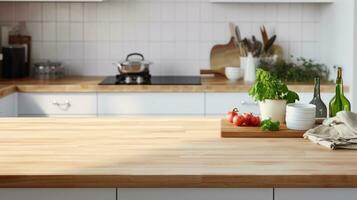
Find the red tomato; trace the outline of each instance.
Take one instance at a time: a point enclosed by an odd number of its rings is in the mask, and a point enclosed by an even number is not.
[[[237,108],[234,108],[232,112],[228,112],[227,115],[227,120],[232,123],[233,123],[233,119],[237,114],[238,116],[238,112],[239,112]]]
[[[247,126],[251,126],[252,125],[251,120],[254,116],[253,115],[252,113],[244,113],[243,116],[245,119],[245,123]]]
[[[233,119],[233,124],[236,126],[241,126],[245,124],[246,122],[246,120],[244,116],[242,115],[236,115]]]
[[[254,116],[250,118],[250,125],[253,126],[257,127],[260,126],[261,122],[260,117],[258,116]]]

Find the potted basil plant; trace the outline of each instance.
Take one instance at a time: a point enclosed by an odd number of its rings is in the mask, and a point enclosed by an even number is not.
[[[280,80],[274,77],[268,72],[262,69],[257,69],[256,74],[257,78],[255,84],[250,88],[249,95],[254,98],[255,101],[259,102],[260,111],[262,120],[270,119],[273,121],[279,121],[280,123],[284,123],[285,119],[286,105],[289,103],[295,103],[296,100],[300,100],[298,94],[294,92],[289,90],[286,84],[285,84]]]

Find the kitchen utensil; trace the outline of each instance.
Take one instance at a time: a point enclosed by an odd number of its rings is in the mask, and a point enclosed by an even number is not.
[[[304,135],[305,131],[293,130],[288,129],[285,124],[281,124],[280,131],[271,132],[267,131],[263,131],[260,127],[245,127],[247,126],[237,127],[232,124],[225,119],[221,119],[221,137],[226,138],[303,138],[303,133]]]
[[[53,80],[63,78],[65,74],[65,69],[61,62],[56,62],[46,61],[48,62],[35,63],[33,69],[33,74],[32,74],[34,78],[42,80]]]
[[[226,67],[225,70],[225,74],[227,78],[228,79],[232,81],[236,81],[242,78],[243,76],[243,72],[242,68],[238,67]]]
[[[300,104],[297,103],[293,104],[288,104],[286,110],[286,120],[287,126],[289,129],[298,130],[307,130],[313,128],[314,124],[315,124],[316,106],[311,104]]]
[[[2,66],[2,77],[5,78],[22,78],[28,76],[25,60],[25,46],[23,45],[10,45],[12,46],[3,47],[2,50],[3,57]]]
[[[249,52],[247,57],[246,58],[246,63],[244,67],[243,66],[244,72],[244,81],[246,82],[253,83],[256,79],[256,67],[258,63],[258,59],[253,57],[253,54],[250,52]]]
[[[240,65],[240,50],[237,46],[235,37],[232,36],[229,42],[229,43],[222,45],[215,45],[212,49],[210,55],[210,68],[220,74],[225,75],[225,71],[224,68],[227,67],[239,67]]]
[[[264,46],[268,43],[269,37],[267,32],[265,26],[263,26],[260,28],[263,42]]]
[[[32,41],[31,36],[23,35],[10,35],[9,38],[9,44],[12,45],[24,45],[25,49],[25,63],[26,65],[25,72],[28,77],[30,75],[31,63],[31,49],[32,49],[31,45]]]
[[[266,54],[271,52],[273,45],[277,37],[275,34],[274,36],[270,38],[266,44],[264,46],[264,51]]]
[[[134,74],[141,73],[148,69],[149,69],[149,67],[152,63],[148,61],[146,61],[143,55],[139,53],[130,53],[123,62],[113,64],[118,67],[119,74]]]

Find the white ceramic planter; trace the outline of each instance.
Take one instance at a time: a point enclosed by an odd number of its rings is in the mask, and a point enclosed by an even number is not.
[[[259,104],[261,115],[261,119],[264,120],[269,119],[269,118],[273,121],[279,121],[280,123],[284,123],[285,121],[285,117],[287,101],[285,100],[266,100],[262,102],[259,102]]]

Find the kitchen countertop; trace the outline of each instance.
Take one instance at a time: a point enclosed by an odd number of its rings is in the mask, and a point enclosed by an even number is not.
[[[0,95],[9,94],[5,92],[2,92],[4,88],[8,92],[8,87],[12,87],[14,91],[25,92],[247,92],[252,85],[247,84],[242,81],[234,82],[233,83],[222,77],[202,77],[202,85],[165,85],[167,86],[159,85],[139,85],[101,86],[97,85],[106,77],[67,77],[60,80],[41,81],[28,78],[12,80],[0,80]],[[299,92],[313,92],[314,88],[313,83],[309,84],[298,84],[288,84],[290,89]],[[332,84],[323,84],[321,87],[321,92],[334,92],[336,87]],[[346,92],[348,92],[348,88],[346,87]]]
[[[22,188],[66,188],[77,187],[81,188],[92,187],[184,187],[217,187],[221,188],[248,187],[260,188],[289,187],[357,187],[357,151],[340,150],[332,151],[302,139],[220,139],[220,119],[181,118],[34,118],[6,118],[0,119],[0,187]]]

